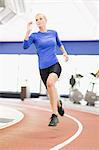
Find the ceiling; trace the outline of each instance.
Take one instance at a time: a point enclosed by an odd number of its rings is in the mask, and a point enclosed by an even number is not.
[[[65,39],[91,39],[99,37],[99,0],[0,0],[0,40],[22,40],[24,36],[26,27],[28,21],[32,20],[34,22],[34,26],[33,30],[36,32],[37,28],[35,24],[35,18],[34,18],[36,13],[41,12],[45,14],[48,19],[48,28],[52,28],[57,30],[62,38]]]
[[[9,21],[16,15],[18,14],[16,13],[23,13],[27,10],[31,10],[33,6],[35,4],[45,4],[45,3],[49,4],[53,3],[54,4],[61,3],[59,4],[66,3],[67,3],[71,1],[77,6],[75,7],[79,7],[80,10],[82,2],[83,4],[90,13],[95,19],[98,23],[99,21],[99,12],[98,14],[99,10],[98,12],[99,6],[99,0],[0,0],[0,24],[3,24]],[[31,6],[31,9],[30,8]]]

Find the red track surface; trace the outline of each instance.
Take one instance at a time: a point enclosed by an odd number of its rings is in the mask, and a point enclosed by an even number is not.
[[[25,116],[22,121],[14,125],[4,129],[0,130],[0,150],[48,150],[65,141],[75,134],[78,130],[78,126],[76,122],[71,119],[67,117],[60,117],[59,116],[60,122],[57,127],[48,127],[49,120],[51,113],[47,111],[43,110],[44,109],[42,108],[49,109],[49,103],[46,102],[36,101],[27,100],[23,102],[19,101],[17,102],[9,102],[4,100],[4,102],[0,102],[2,105],[6,105],[15,108],[20,111],[24,113]],[[86,113],[74,110],[70,110],[69,108],[65,109],[66,115],[67,114],[74,117],[80,121],[83,125],[83,130],[79,136],[74,140],[70,143],[61,148],[63,150],[99,150],[99,116],[94,114]],[[35,106],[37,106],[37,110],[36,108]]]

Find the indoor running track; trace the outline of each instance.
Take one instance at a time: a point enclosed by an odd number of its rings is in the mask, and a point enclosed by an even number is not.
[[[25,101],[15,100],[9,100],[3,99],[5,100],[0,101],[0,105],[10,107],[16,109],[20,111],[24,114],[24,118],[19,122],[14,125],[11,126],[3,129],[0,129],[0,150],[99,150],[99,115],[94,114],[71,109],[69,108],[65,108],[65,116],[63,117],[59,116],[60,123],[55,127],[49,127],[48,124],[50,120],[50,114],[51,116],[49,101],[45,100],[35,99],[29,100],[31,99],[26,99]]]

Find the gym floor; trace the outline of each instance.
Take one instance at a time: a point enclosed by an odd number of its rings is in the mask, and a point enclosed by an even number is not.
[[[49,127],[48,124],[50,120],[50,116],[51,116],[49,100],[48,100],[41,97],[40,98],[24,99],[26,100],[22,101],[19,99],[6,99],[0,98],[0,111],[0,149],[5,150],[61,150],[98,150],[99,148],[99,107],[87,106],[86,106],[79,104],[74,104],[67,99],[62,99],[65,110],[65,116],[63,117],[59,116],[59,124],[55,127]]]

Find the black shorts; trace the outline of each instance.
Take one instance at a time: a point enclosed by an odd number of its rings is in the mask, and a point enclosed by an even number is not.
[[[50,73],[56,73],[59,79],[61,73],[61,69],[62,71],[60,64],[58,63],[55,64],[49,67],[44,69],[40,69],[40,75],[43,82],[47,89],[47,87],[46,82],[48,77]]]

